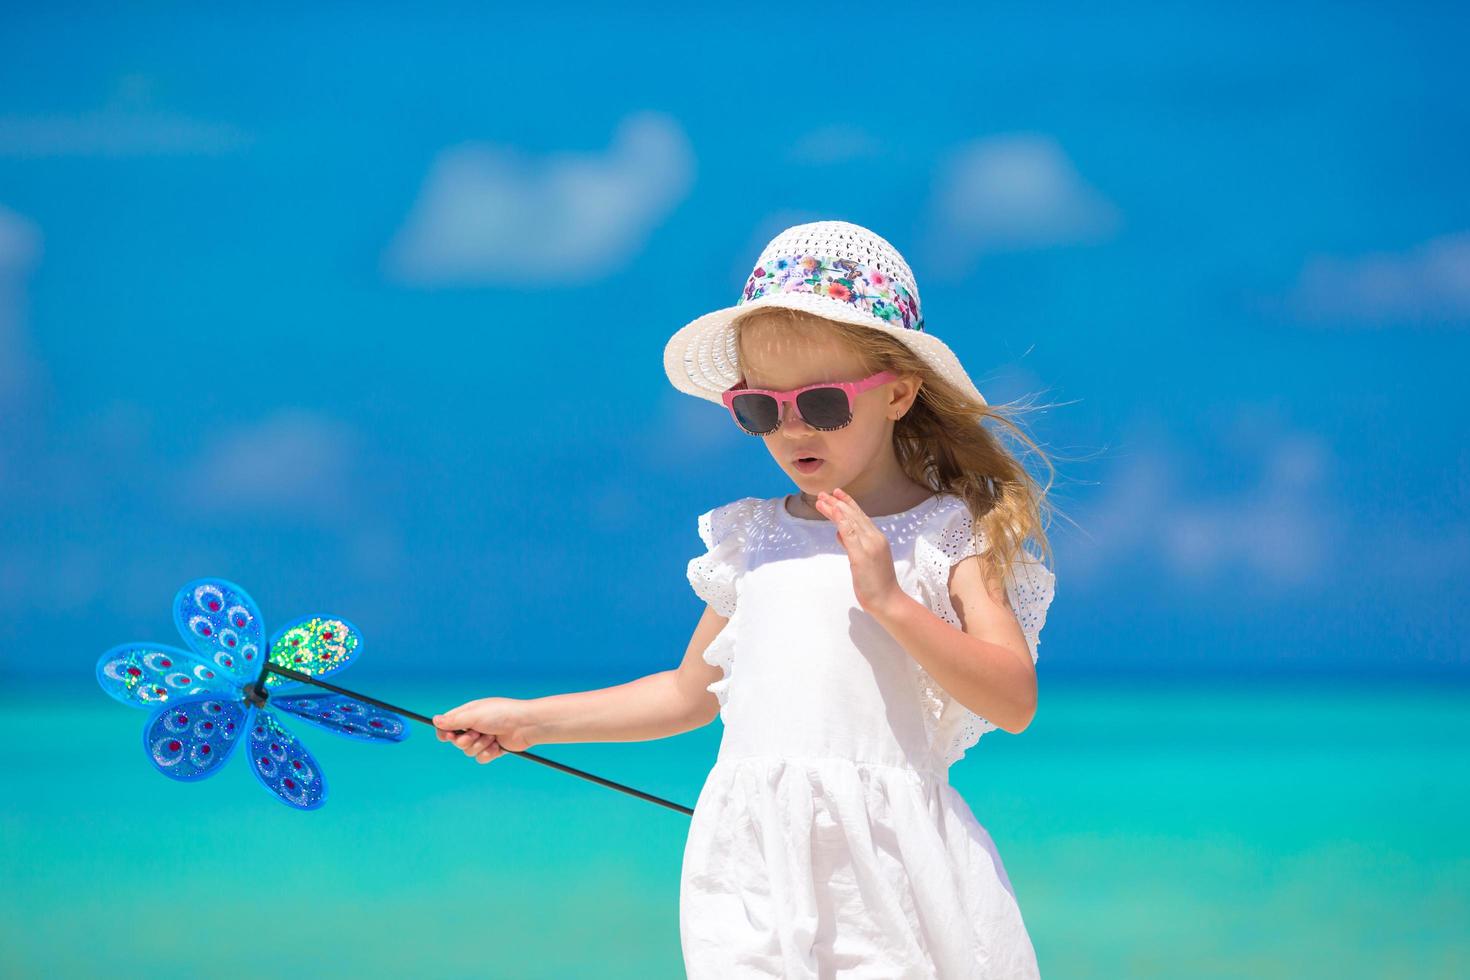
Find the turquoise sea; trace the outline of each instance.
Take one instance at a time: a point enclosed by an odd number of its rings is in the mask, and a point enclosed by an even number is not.
[[[1,974],[7,977],[392,976],[547,978],[682,977],[676,902],[687,816],[514,756],[478,766],[419,725],[402,745],[367,745],[295,724],[327,775],[331,796],[323,810],[298,814],[266,795],[238,759],[205,783],[180,785],[157,774],[144,758],[140,732],[144,716],[94,691],[66,697],[10,689],[0,702],[0,795]],[[1470,690],[1455,688],[1289,681],[1131,685],[1046,682],[1039,712],[1027,732],[988,734],[951,775],[1001,851],[1047,977],[1470,977]],[[691,806],[718,747],[719,722],[697,732],[657,742],[537,746],[532,751]],[[385,685],[367,692],[426,714],[490,693],[526,697],[620,682],[530,681],[492,692],[463,685]]]

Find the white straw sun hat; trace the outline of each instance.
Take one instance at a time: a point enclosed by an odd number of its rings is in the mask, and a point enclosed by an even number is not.
[[[764,248],[735,305],[706,313],[675,332],[664,349],[664,366],[671,383],[680,391],[722,405],[722,393],[740,380],[733,321],[759,308],[778,307],[804,311],[849,324],[877,329],[892,335],[921,357],[937,374],[983,404],[985,400],[947,344],[925,331],[917,285],[908,264],[891,244],[871,230],[849,222],[832,220],[799,224],[782,231]]]

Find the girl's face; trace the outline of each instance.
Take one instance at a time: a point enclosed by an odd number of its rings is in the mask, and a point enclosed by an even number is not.
[[[780,427],[762,438],[772,457],[802,491],[811,494],[841,486],[856,496],[886,486],[892,478],[903,480],[891,443],[894,421],[908,410],[918,392],[918,379],[909,376],[874,387],[855,396],[852,403],[853,419],[846,427],[833,431],[814,430],[801,419],[792,403],[783,403]],[[747,386],[783,391],[821,382],[858,381],[872,373],[828,330],[797,330],[780,323],[756,325],[747,320],[742,329],[740,356],[743,380]],[[797,463],[804,458],[815,458],[819,463]]]

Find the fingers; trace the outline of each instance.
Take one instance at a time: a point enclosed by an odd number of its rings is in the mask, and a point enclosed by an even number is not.
[[[819,492],[817,504],[818,509],[835,525],[840,535],[845,538],[857,531],[872,526],[870,520],[853,498],[840,488],[835,488],[832,493]]]
[[[463,750],[466,756],[474,759],[483,764],[497,757],[502,751],[495,735],[480,733],[471,733],[474,737],[466,736]]]
[[[456,739],[465,732],[474,730],[477,720],[474,710],[479,702],[472,701],[461,705],[446,712],[432,716],[431,720],[436,730],[436,736],[440,742]]]
[[[499,744],[497,735],[470,730],[457,735],[449,732],[440,731],[440,741],[451,741],[468,757],[474,759],[482,764],[491,761],[504,753],[504,748]]]
[[[853,498],[842,488],[835,488],[830,496],[836,500],[838,506],[846,517],[856,520],[860,524],[867,524],[871,522],[866,514]]]
[[[839,541],[846,542],[845,532],[849,529],[849,524],[841,508],[841,501],[833,496],[819,492],[818,499],[815,505],[834,527]]]
[[[473,756],[480,742],[489,736],[472,730],[453,737],[453,742],[468,756]]]
[[[440,742],[452,740],[474,729],[462,728],[443,728],[436,726],[436,736]]]
[[[479,731],[473,726],[498,727],[483,711],[483,701],[471,701],[431,718],[438,740],[442,742],[451,742],[467,756],[483,764],[505,753],[496,734]]]

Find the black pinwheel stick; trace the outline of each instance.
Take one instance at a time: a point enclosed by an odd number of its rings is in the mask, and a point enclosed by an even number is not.
[[[286,667],[267,662],[251,689],[253,696],[263,702],[266,697],[264,681],[268,672],[333,691],[437,728],[430,717],[342,687]],[[502,746],[503,751],[568,773],[689,815],[693,813],[690,808],[529,752],[507,749]],[[453,734],[461,734],[466,730],[458,729]]]

